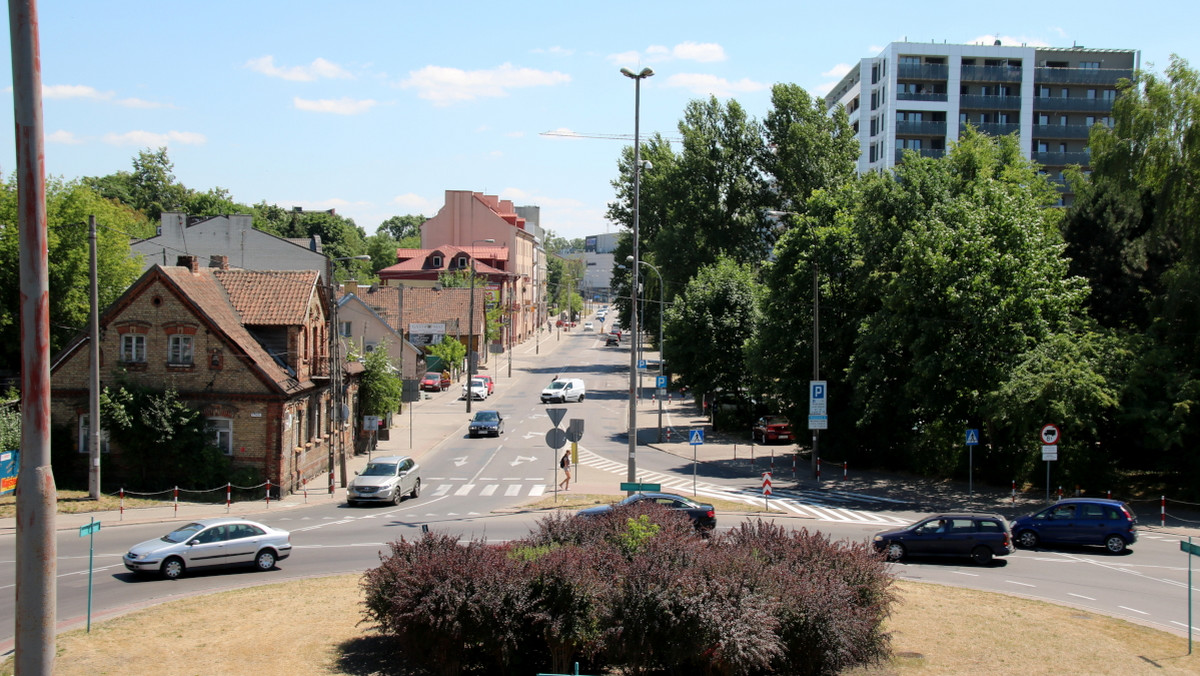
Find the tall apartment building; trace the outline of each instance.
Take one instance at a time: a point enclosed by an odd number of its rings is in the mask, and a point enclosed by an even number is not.
[[[1060,181],[1062,169],[1069,165],[1091,166],[1086,146],[1090,128],[1096,124],[1112,124],[1111,113],[1119,79],[1129,79],[1140,65],[1139,50],[1001,46],[998,41],[992,45],[975,45],[893,42],[874,57],[862,59],[824,99],[828,110],[844,105],[860,143],[859,172],[885,169],[899,163],[906,148],[926,156],[941,157],[950,142],[957,138],[967,123],[991,135],[1018,133],[1024,155],[1043,165],[1046,172]]]

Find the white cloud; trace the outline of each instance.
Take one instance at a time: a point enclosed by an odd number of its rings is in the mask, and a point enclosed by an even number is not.
[[[136,98],[116,99],[114,91],[100,91],[92,87],[84,85],[50,85],[43,87],[42,93],[44,99],[62,100],[79,99],[111,102],[124,107],[147,109],[171,107],[163,104]]]
[[[425,198],[414,193],[406,193],[401,195],[398,195],[391,200],[391,204],[401,207],[407,210],[411,213],[427,214],[436,212],[441,205]]]
[[[727,56],[723,47],[716,43],[698,43],[689,41],[677,44],[673,48],[661,45],[649,45],[643,54],[635,50],[612,54],[607,57],[609,61],[618,65],[631,66],[640,65],[644,62],[659,62],[675,60],[693,61],[705,63],[725,61]]]
[[[571,82],[570,75],[556,71],[545,71],[528,68],[518,68],[506,63],[496,68],[488,70],[465,71],[460,69],[436,66],[427,66],[417,71],[411,71],[408,78],[400,83],[400,87],[417,89],[419,97],[433,102],[437,105],[448,105],[455,102],[474,100],[478,98],[495,98],[508,96],[511,89],[531,87],[554,86]]]
[[[1042,40],[1022,37],[1002,36],[988,34],[979,36],[967,41],[966,44],[975,44],[992,45],[998,39],[1003,46],[1050,47],[1050,44]]]
[[[829,70],[821,73],[821,77],[831,77],[840,79],[852,70],[853,66],[851,64],[839,63]]]
[[[110,133],[103,136],[102,141],[111,145],[134,145],[142,147],[157,147],[175,145],[201,145],[206,143],[206,138],[202,133],[171,131],[164,133],[160,133],[137,130],[120,134]]]
[[[560,45],[547,48],[536,48],[530,51],[536,54],[547,54],[555,56],[573,56],[574,50],[561,47]]]
[[[310,100],[294,97],[293,102],[295,107],[300,110],[343,115],[355,115],[367,112],[377,105],[377,101],[371,99],[357,100],[344,97],[340,99]]]
[[[69,145],[77,145],[85,143],[71,132],[63,130],[58,130],[46,136],[45,140],[50,143]]]
[[[704,95],[713,95],[719,97],[729,97],[737,94],[761,91],[769,88],[768,84],[754,81],[744,78],[735,82],[708,74],[690,73],[683,73],[670,76],[666,81],[667,86],[687,89],[695,94]]]
[[[247,61],[244,67],[258,73],[291,81],[313,81],[324,78],[329,79],[349,79],[353,77],[349,72],[336,64],[322,58],[317,58],[307,66],[280,67],[275,65],[273,56],[268,55]]]
[[[684,42],[674,47],[672,53],[675,58],[701,62],[716,62],[726,60],[726,55],[722,46],[715,43],[704,43]]]

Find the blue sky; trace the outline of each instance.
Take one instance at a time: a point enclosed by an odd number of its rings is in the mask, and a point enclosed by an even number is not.
[[[395,214],[435,214],[447,189],[480,191],[542,208],[542,226],[569,238],[616,230],[604,217],[623,140],[545,136],[555,130],[600,137],[633,133],[634,83],[618,69],[652,67],[657,75],[642,82],[641,131],[677,135],[676,126],[688,101],[713,95],[736,99],[757,119],[768,112],[770,85],[785,81],[822,95],[854,63],[896,40],[970,43],[998,38],[1009,44],[1141,49],[1143,66],[1161,72],[1173,52],[1200,68],[1199,4],[1184,1],[1059,3],[1013,1],[997,4],[931,1],[833,3],[793,2],[480,2],[138,1],[43,0],[39,5],[47,174],[72,178],[130,170],[132,158],[143,148],[168,147],[177,178],[191,189],[226,188],[239,202],[338,210],[372,235],[380,222]],[[12,174],[16,155],[11,131],[0,137],[0,172]],[[3,107],[3,129],[12,130],[11,78]],[[4,73],[11,73],[10,50],[4,49]]]

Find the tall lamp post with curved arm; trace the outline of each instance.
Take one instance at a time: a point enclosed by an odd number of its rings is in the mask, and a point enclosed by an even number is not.
[[[638,263],[650,267],[656,274],[659,284],[659,313],[660,317],[658,341],[659,353],[659,376],[665,376],[665,346],[663,340],[663,326],[665,309],[663,292],[664,288],[663,278],[659,269],[654,265],[641,259]],[[659,392],[657,397],[658,401],[658,443],[662,442],[663,393]],[[630,255],[626,260],[632,263],[634,258]]]
[[[474,343],[474,323],[476,260],[474,246],[478,243],[495,243],[495,238],[486,238],[472,241],[469,306],[468,321],[467,369],[466,392],[466,412],[471,413],[473,395],[471,386],[473,374],[472,348]]]
[[[640,172],[641,168],[640,153],[640,85],[642,80],[654,75],[654,71],[647,67],[636,73],[625,67],[619,72],[635,81],[634,188],[634,202],[632,236],[632,257],[635,262],[639,259]],[[627,481],[634,484],[637,480],[636,467],[637,424],[637,375],[636,350],[630,349],[629,411],[628,430],[629,444],[627,470]],[[639,331],[636,301],[631,299],[630,324],[630,336],[637,336]],[[636,293],[638,282],[638,267],[634,264],[631,269],[632,279],[631,288]]]

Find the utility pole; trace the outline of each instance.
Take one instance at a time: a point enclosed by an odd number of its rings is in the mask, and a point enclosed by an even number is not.
[[[90,364],[89,373],[89,414],[88,437],[89,459],[89,495],[92,500],[99,500],[101,495],[100,448],[101,426],[99,408],[99,333],[98,280],[96,219],[94,215],[89,215],[90,277],[90,301],[91,309],[89,347]]]
[[[14,672],[26,676],[53,675],[56,651],[56,490],[51,462],[50,433],[50,390],[48,248],[45,195],[44,137],[37,7],[35,0],[9,0],[9,13],[18,198],[21,371],[21,444],[16,501],[17,509],[16,542]]]

